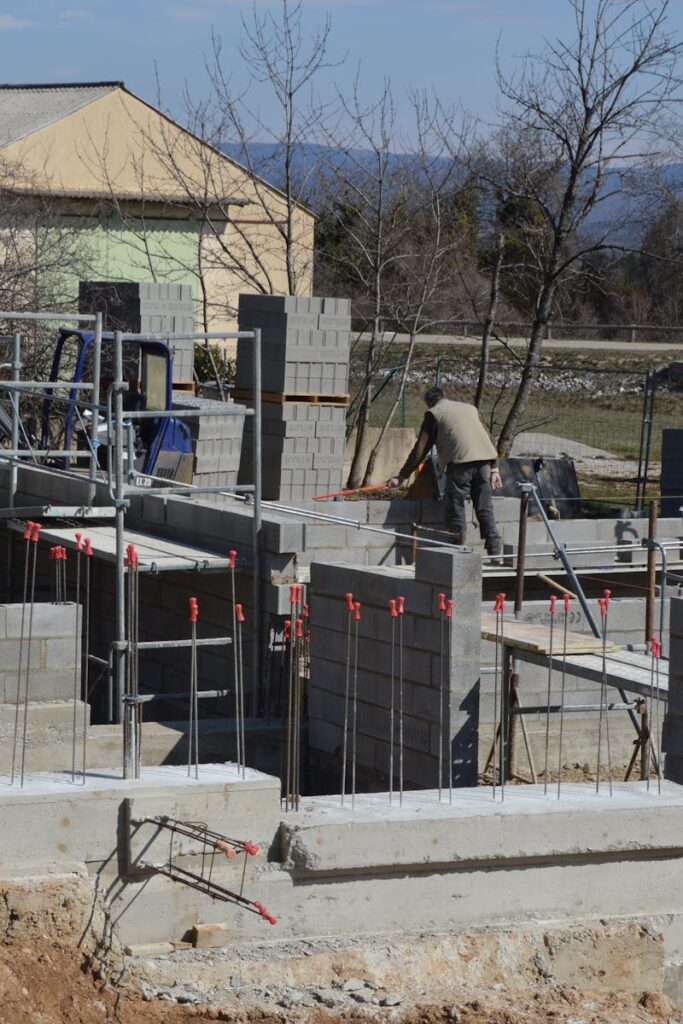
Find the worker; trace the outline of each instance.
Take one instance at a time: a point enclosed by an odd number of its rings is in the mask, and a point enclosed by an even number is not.
[[[495,448],[487,431],[481,422],[476,407],[468,403],[449,400],[441,387],[433,386],[423,396],[428,409],[425,414],[417,441],[399,473],[387,482],[388,487],[397,487],[415,471],[432,447],[436,447],[439,469],[446,474],[445,503],[446,524],[454,544],[464,544],[466,539],[465,499],[471,498],[487,554],[498,557],[502,549],[501,537],[497,529],[493,508],[492,491],[502,486]]]

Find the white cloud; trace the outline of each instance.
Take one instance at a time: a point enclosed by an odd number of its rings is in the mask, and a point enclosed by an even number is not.
[[[33,27],[35,23],[31,21],[18,18],[10,14],[0,14],[0,31],[8,31],[28,28]]]

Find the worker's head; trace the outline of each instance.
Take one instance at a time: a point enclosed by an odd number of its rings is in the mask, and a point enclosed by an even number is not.
[[[432,408],[438,402],[446,397],[444,390],[438,386],[432,386],[424,393],[424,400],[428,408]]]

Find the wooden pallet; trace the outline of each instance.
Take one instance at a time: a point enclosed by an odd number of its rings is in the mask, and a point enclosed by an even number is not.
[[[526,623],[511,619],[505,619],[503,625],[503,638],[505,645],[511,648],[529,651],[540,654],[549,654],[549,626]],[[602,653],[602,639],[586,634],[568,631],[566,652],[571,655]],[[484,640],[496,641],[496,615],[486,612],[482,617],[481,635]],[[553,648],[555,655],[561,654],[564,649],[564,643],[562,614],[558,614],[555,626]],[[615,652],[619,650],[618,646],[608,641],[607,652]]]
[[[326,405],[347,406],[349,402],[349,394],[335,395],[304,393],[281,393],[262,391],[262,401],[273,404],[302,403]],[[240,388],[232,391],[232,398],[253,401],[253,390]]]

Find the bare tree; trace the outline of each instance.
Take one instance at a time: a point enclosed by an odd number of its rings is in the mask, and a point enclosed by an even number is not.
[[[499,453],[507,454],[530,397],[544,339],[560,281],[586,255],[615,247],[614,218],[606,215],[607,224],[591,238],[584,229],[588,216],[626,189],[625,178],[629,167],[651,147],[678,96],[681,81],[677,66],[682,46],[667,29],[668,0],[568,0],[576,21],[573,38],[549,43],[541,55],[524,57],[518,72],[509,78],[498,68],[502,126],[489,147],[488,159],[479,166],[483,181],[509,200],[526,204],[533,212],[527,237],[529,270],[536,278],[530,339],[520,383],[498,440]]]
[[[300,215],[308,193],[307,173],[304,169],[306,149],[316,129],[319,110],[310,100],[313,82],[320,72],[332,66],[327,56],[331,22],[328,15],[320,28],[309,37],[305,34],[301,0],[280,0],[280,14],[258,13],[255,3],[250,20],[242,19],[244,38],[240,46],[240,56],[250,75],[250,85],[265,85],[275,100],[278,114],[273,122],[264,121],[250,95],[250,86],[240,92],[234,88],[231,77],[225,70],[220,37],[214,35],[212,61],[209,72],[213,93],[214,135],[221,146],[228,142],[237,144],[240,158],[251,174],[256,201],[265,219],[283,246],[288,293],[293,295],[308,289],[312,273],[310,241]],[[266,137],[271,147],[267,160],[257,161],[258,141]],[[262,178],[279,186],[283,203],[276,205]],[[274,291],[267,274],[261,290]]]
[[[395,396],[376,441],[369,453],[363,479],[365,485],[371,480],[378,454],[405,392],[417,343],[421,334],[431,333],[447,324],[452,315],[452,299],[453,283],[458,274],[454,255],[464,248],[458,219],[452,216],[461,183],[461,161],[454,161],[437,130],[435,105],[423,94],[412,94],[414,142],[408,153],[408,163],[404,170],[407,200],[403,215],[408,226],[399,246],[400,258],[395,261],[393,285],[387,296],[387,313],[399,333],[407,338],[407,346]]]
[[[373,380],[380,369],[395,332],[387,342],[384,332],[384,322],[391,305],[388,295],[398,266],[406,257],[401,244],[409,229],[405,213],[409,199],[404,168],[394,156],[397,137],[395,106],[390,83],[386,81],[378,100],[367,103],[362,100],[360,82],[357,75],[349,97],[339,94],[334,121],[321,122],[319,138],[326,144],[321,154],[327,154],[324,178],[326,216],[333,221],[342,243],[336,248],[327,246],[323,258],[333,263],[339,276],[345,277],[358,297],[356,312],[363,320],[362,342],[365,346],[363,379],[352,424],[356,431],[354,451],[349,476],[349,487],[360,487],[366,475],[363,453],[370,418]]]

